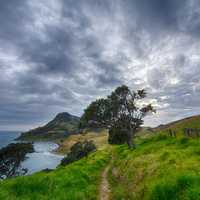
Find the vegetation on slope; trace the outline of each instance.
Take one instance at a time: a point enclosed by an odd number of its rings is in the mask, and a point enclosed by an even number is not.
[[[190,117],[180,120],[164,125],[161,125],[154,129],[152,130],[155,132],[161,132],[159,133],[163,132],[168,133],[166,132],[170,129],[174,131],[176,131],[176,133],[180,136],[184,135],[183,134],[183,130],[186,128],[195,128],[193,129],[198,128],[199,130],[200,126],[200,115],[196,115],[198,116],[194,116]]]
[[[112,165],[110,169],[110,175],[109,177],[112,188],[112,199],[119,200],[123,199],[146,200],[200,200],[200,161],[199,157],[200,153],[200,140],[181,138],[182,139],[171,138],[164,135],[157,135],[157,136],[137,141],[137,150],[130,150],[124,145],[116,147]]]
[[[93,141],[95,145],[98,149],[103,147],[107,142],[108,138],[108,131],[105,129],[93,129],[89,130],[83,134],[70,135],[70,136],[60,141],[59,140],[59,145],[60,145],[58,149],[57,148],[57,153],[65,154],[69,152],[71,147],[76,143],[79,142],[84,142],[86,140]]]
[[[70,114],[66,112],[62,113],[60,113],[51,121],[44,126],[43,127],[39,127],[37,128],[21,134],[21,136],[17,139],[20,140],[32,140],[30,141],[39,140],[53,140],[65,137],[71,134],[77,133],[78,131],[79,118]]]
[[[0,199],[9,200],[33,200],[37,199],[44,200],[92,200],[97,199],[98,195],[98,190],[101,176],[101,172],[108,162],[110,157],[108,149],[106,150],[100,150],[96,152],[81,160],[66,166],[67,167],[61,167],[49,173],[43,172],[38,173],[30,176],[20,177],[13,179],[0,182]]]
[[[84,199],[98,199],[98,190],[100,181],[101,173],[110,162],[109,178],[111,193],[110,197],[114,200],[133,200],[200,200],[200,140],[191,138],[175,138],[160,134],[144,139],[136,139],[136,149],[129,149],[126,145],[114,146],[104,145],[104,150],[99,150],[85,158],[64,167],[60,167],[54,171],[49,173],[41,172],[31,176],[23,177],[19,177],[15,179],[7,180],[0,183],[0,199],[13,200],[22,199],[68,199],[73,200]],[[112,161],[110,161],[112,155]]]
[[[146,96],[146,91],[142,90],[132,91],[129,87],[125,85],[121,85],[114,90],[110,95],[105,98],[101,98],[94,101],[85,109],[83,114],[80,120],[80,127],[90,126],[103,127],[108,128],[109,132],[109,140],[108,140],[110,144],[123,144],[120,140],[123,135],[123,143],[126,142],[130,149],[134,147],[134,138],[136,133],[141,127],[144,121],[143,120],[146,115],[152,112],[155,112],[151,104],[144,105],[137,102],[143,101]],[[118,133],[124,132],[120,136],[121,138],[118,137]],[[117,134],[115,134],[116,130],[119,130]]]
[[[86,140],[83,142],[78,142],[74,144],[71,148],[69,153],[67,153],[66,157],[64,157],[61,161],[61,165],[65,166],[66,165],[79,160],[82,158],[87,156],[92,152],[96,151],[96,147],[92,141],[88,141]]]
[[[99,195],[99,185],[102,171],[109,166],[109,180],[111,193],[109,199],[118,200],[200,200],[200,142],[199,138],[169,137],[167,133],[169,126],[163,130],[159,129],[158,134],[154,134],[149,128],[143,128],[142,133],[136,140],[136,149],[131,149],[124,145],[116,146],[105,145],[107,142],[108,134],[105,130],[104,134],[88,133],[81,135],[75,135],[68,137],[69,141],[62,141],[66,146],[61,147],[66,150],[71,145],[75,142],[93,138],[94,143],[99,144],[100,150],[78,161],[64,167],[60,167],[54,171],[49,173],[41,172],[28,177],[19,177],[15,179],[7,180],[0,183],[0,199],[11,200],[48,199],[64,199],[69,200],[88,199],[98,199]],[[171,128],[181,133],[183,128],[199,128],[198,118],[194,117],[192,119],[187,119],[171,124]],[[146,131],[150,134],[146,138]]]

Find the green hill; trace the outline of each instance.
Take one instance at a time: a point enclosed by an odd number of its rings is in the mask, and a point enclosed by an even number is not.
[[[66,112],[62,112],[64,113],[59,113],[54,119],[42,127],[39,127],[35,129],[31,130],[27,132],[22,133],[18,140],[53,140],[65,137],[71,134],[77,133],[78,131],[78,129],[79,117],[74,116]]]
[[[194,116],[186,118],[169,123],[165,125],[161,125],[156,128],[152,129],[155,132],[165,132],[165,133],[170,129],[176,131],[178,135],[183,135],[184,129],[187,128],[200,129],[200,115],[196,115],[198,116]]]
[[[114,145],[102,144],[101,148],[87,157],[81,160],[63,167],[59,167],[55,170],[51,172],[42,172],[29,176],[17,178],[0,182],[0,199],[11,200],[30,200],[35,199],[62,200],[92,200],[99,199],[102,193],[101,188],[102,183],[105,184],[105,177],[108,181],[109,185],[109,191],[104,188],[109,194],[110,200],[200,200],[200,138],[170,137],[166,134],[162,134],[170,127],[181,131],[183,127],[190,128],[198,127],[199,116],[196,116],[168,124],[165,128],[159,128],[155,134],[150,134],[150,137],[137,136],[136,141],[136,149],[130,149],[125,145]],[[105,174],[105,169],[108,169],[108,173]]]
[[[200,140],[182,138],[182,140],[161,135],[155,135],[150,138],[144,139],[137,139],[137,148],[133,150],[128,149],[126,145],[116,146],[106,146],[103,150],[99,150],[88,157],[64,167],[60,167],[54,171],[50,172],[42,172],[29,176],[17,178],[0,182],[0,199],[9,200],[29,200],[33,199],[64,200],[94,200],[99,198],[99,189],[101,182],[101,175],[106,166],[109,166],[108,178],[110,185],[110,199],[117,200],[200,200]]]
[[[111,195],[111,199],[119,200],[123,199],[138,200],[200,200],[200,162],[199,158],[200,152],[200,141],[199,139],[173,138],[161,135],[155,135],[153,137],[137,141],[137,150],[131,150],[124,146],[117,147],[114,156],[114,160],[110,169],[109,178],[112,190]]]
[[[96,199],[98,192],[98,188],[101,176],[101,172],[105,166],[108,162],[109,158],[109,151],[102,150],[88,156],[88,157],[64,167],[60,167],[56,170],[51,172],[40,172],[35,174],[31,176],[20,177],[13,179],[0,182],[0,199],[3,200],[92,200]]]

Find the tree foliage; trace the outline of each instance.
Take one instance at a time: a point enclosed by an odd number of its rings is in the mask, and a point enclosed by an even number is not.
[[[61,164],[62,165],[66,165],[73,162],[78,160],[86,156],[90,153],[96,150],[96,147],[92,141],[87,141],[87,140],[83,142],[78,142],[73,145],[70,150],[70,151],[65,158],[62,159]]]
[[[149,112],[153,112],[154,110],[151,104],[146,105],[142,105],[141,101],[147,96],[145,90],[132,91],[125,85],[116,88],[110,95],[105,98],[98,99],[90,104],[85,110],[84,114],[81,118],[81,127],[87,126],[91,126],[106,127],[110,130],[112,128],[117,126],[120,129],[126,132],[126,136],[127,140],[126,141],[129,147],[133,147],[133,137],[137,131],[143,123],[143,119]]]
[[[8,146],[1,149],[0,152],[0,179],[3,179],[17,176],[23,174],[27,173],[27,169],[21,169],[20,166],[21,162],[24,160],[27,153],[31,153],[34,152],[33,144],[31,143],[15,143],[17,144],[12,143],[14,144],[9,144]]]
[[[116,125],[112,127],[109,130],[109,135],[108,140],[109,144],[123,144],[127,142],[127,134],[126,130],[122,129],[120,126]]]

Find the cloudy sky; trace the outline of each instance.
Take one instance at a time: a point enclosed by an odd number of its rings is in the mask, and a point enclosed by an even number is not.
[[[146,125],[156,125],[184,117],[200,113],[200,0],[194,0],[60,0],[0,0],[0,130],[24,130],[45,123],[59,112],[67,111],[76,115],[81,115],[85,106],[95,99],[109,94],[117,85],[126,84],[135,90],[145,88],[149,95],[147,101],[153,103],[157,110],[156,114],[146,119]]]

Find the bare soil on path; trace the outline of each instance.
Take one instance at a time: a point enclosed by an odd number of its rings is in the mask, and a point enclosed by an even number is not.
[[[109,184],[108,179],[107,177],[110,166],[111,165],[107,165],[105,169],[103,171],[101,178],[100,193],[100,195],[99,200],[107,200],[111,199],[109,197],[110,192],[110,188]]]

